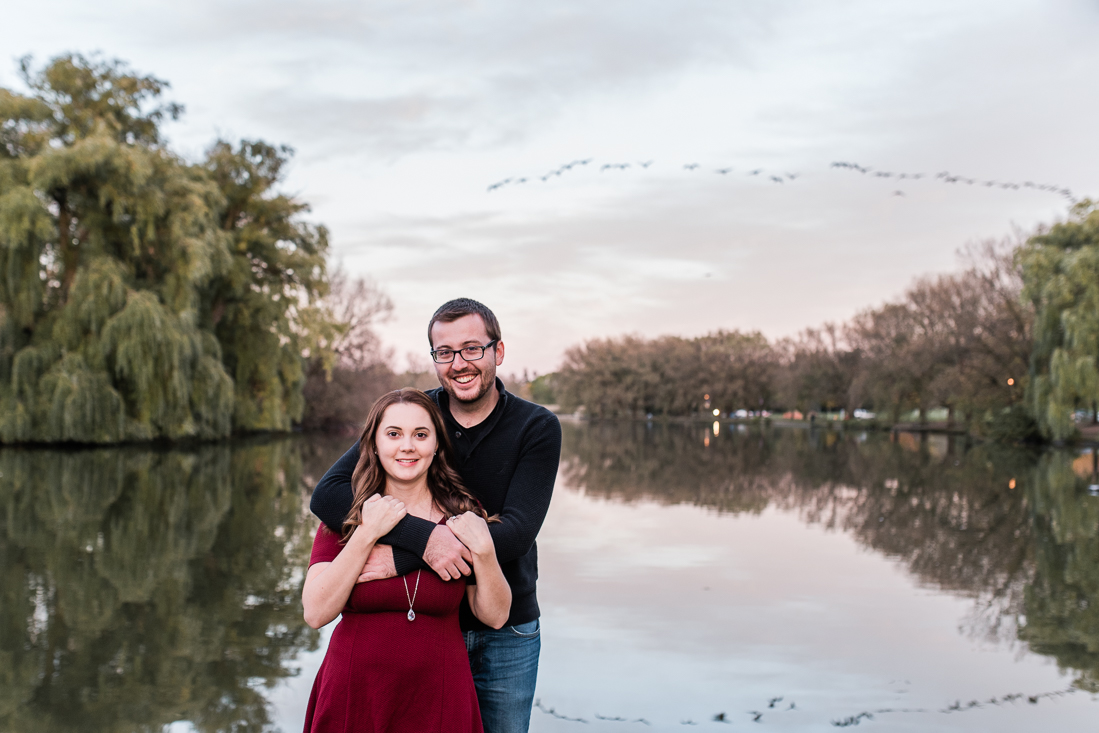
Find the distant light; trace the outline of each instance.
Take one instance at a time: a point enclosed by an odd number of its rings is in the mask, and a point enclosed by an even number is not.
[[[1015,382],[1016,381],[1012,378],[1008,378],[1007,381],[1008,386],[1013,386]]]
[[[719,433],[720,426],[718,421],[715,421],[712,427],[714,436],[717,436]]]
[[[1016,486],[1016,480],[1013,478],[1009,480],[1008,487],[1010,489],[1014,489]]]
[[[720,410],[718,409],[714,409],[713,412],[713,414],[715,417],[720,415]]]
[[[704,394],[704,398],[705,400],[709,400],[710,399],[710,395],[708,394]]]

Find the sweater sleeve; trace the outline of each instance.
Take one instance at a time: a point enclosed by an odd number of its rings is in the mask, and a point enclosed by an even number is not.
[[[359,446],[357,441],[327,471],[314,488],[310,503],[310,510],[333,532],[340,533],[345,519],[350,510],[353,496],[352,477],[359,458]]]
[[[560,424],[556,416],[549,414],[540,425],[535,427],[522,449],[518,464],[509,484],[503,507],[499,515],[500,522],[489,525],[498,560],[503,563],[518,559],[529,552],[547,514],[560,460],[562,437]]]
[[[311,497],[310,509],[329,529],[338,534],[342,532],[342,525],[350,510],[353,496],[352,478],[359,459],[359,445],[357,441],[325,474],[317,484]],[[390,533],[379,539],[378,543],[390,545],[394,548],[394,559],[397,575],[403,575],[419,568],[426,568],[421,559],[428,539],[435,525],[429,521],[406,515]]]

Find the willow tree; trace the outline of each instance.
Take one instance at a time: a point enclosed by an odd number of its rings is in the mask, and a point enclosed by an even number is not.
[[[1046,435],[1058,439],[1069,437],[1074,431],[1073,416],[1076,409],[1093,410],[1099,401],[1099,206],[1086,200],[1074,208],[1070,219],[1030,238],[1017,257],[1023,273],[1023,295],[1033,302],[1035,308],[1034,347],[1031,358],[1030,401],[1040,427]]]
[[[336,328],[317,303],[325,288],[326,231],[298,220],[306,205],[274,192],[290,150],[247,140],[235,147],[218,141],[201,164],[188,163],[168,148],[161,134],[162,122],[179,117],[182,107],[160,101],[166,82],[131,72],[124,64],[68,55],[35,72],[26,58],[20,66],[28,94],[0,89],[0,441],[69,441],[102,443],[138,439],[214,438],[238,430],[286,429],[301,414],[302,358],[322,351]]]

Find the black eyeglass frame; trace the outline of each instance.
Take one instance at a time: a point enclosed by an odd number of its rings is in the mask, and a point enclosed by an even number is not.
[[[432,358],[435,363],[452,363],[459,353],[463,352],[470,349],[480,349],[481,352],[479,356],[468,358],[462,353],[463,360],[467,362],[477,361],[483,359],[486,351],[498,344],[499,339],[494,339],[482,346],[478,345],[465,346],[458,349],[445,349],[433,350],[429,352]],[[447,351],[451,352],[451,359],[442,362],[438,357],[438,351]]]

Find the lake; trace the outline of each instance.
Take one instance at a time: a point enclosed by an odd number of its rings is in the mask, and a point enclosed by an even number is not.
[[[1099,713],[1099,489],[1094,455],[1086,451],[1032,452],[933,436],[699,424],[566,423],[558,487],[539,539],[542,658],[532,731],[644,731],[770,727],[784,730],[973,731],[1094,730]],[[0,449],[0,731],[297,731],[331,627],[314,632],[301,619],[300,588],[316,523],[306,508],[311,486],[350,443],[348,438],[297,436],[176,449]]]

